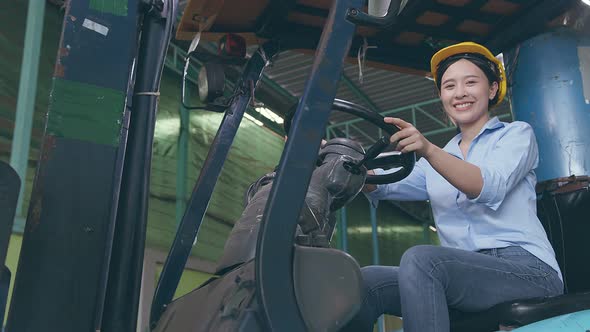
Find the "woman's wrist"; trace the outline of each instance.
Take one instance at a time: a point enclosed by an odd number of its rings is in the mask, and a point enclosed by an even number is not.
[[[437,151],[438,150],[440,150],[440,148],[434,144],[430,142],[429,141],[427,147],[422,155],[426,160],[430,160]]]

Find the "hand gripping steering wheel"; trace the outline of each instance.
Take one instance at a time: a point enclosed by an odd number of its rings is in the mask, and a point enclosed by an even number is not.
[[[332,108],[334,110],[350,114],[361,118],[375,125],[383,130],[387,135],[382,137],[367,150],[363,159],[355,163],[348,163],[345,167],[353,172],[363,165],[369,170],[379,168],[387,169],[396,168],[400,168],[394,172],[381,175],[367,175],[365,183],[370,184],[383,184],[397,182],[404,178],[410,174],[416,162],[416,157],[415,152],[398,154],[386,154],[380,155],[389,144],[389,137],[400,130],[395,126],[384,122],[384,117],[378,113],[356,104],[335,98]]]

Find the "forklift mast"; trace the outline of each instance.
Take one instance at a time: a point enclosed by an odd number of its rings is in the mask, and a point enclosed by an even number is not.
[[[135,331],[147,218],[147,207],[152,143],[161,72],[176,17],[176,0],[136,0],[114,1],[75,0],[66,2],[63,27],[55,69],[42,149],[32,193],[6,331]]]

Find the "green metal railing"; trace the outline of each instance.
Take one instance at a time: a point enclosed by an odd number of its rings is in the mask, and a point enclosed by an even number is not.
[[[432,99],[418,103],[396,108],[384,111],[379,113],[384,116],[388,116],[407,111],[411,111],[413,124],[416,125],[415,118],[416,120],[416,112],[427,113],[420,107],[424,106],[436,104],[440,102],[440,98]],[[328,126],[328,130],[337,128],[345,132],[349,132],[349,128],[353,125],[364,121],[366,121],[362,119],[358,118],[357,119],[353,119]],[[446,124],[438,119],[434,118],[432,115],[428,114],[428,116],[433,118],[437,120],[437,122],[446,128],[451,126],[454,128],[452,125]],[[345,128],[343,130],[340,128]]]
[[[432,121],[440,126],[440,128],[427,131],[422,134],[426,137],[428,137],[457,130],[456,126],[449,121],[446,123],[432,115],[429,111],[423,109],[422,107],[441,103],[439,98],[429,100],[392,109],[381,112],[379,113],[384,116],[389,116],[408,111],[411,112],[411,121],[414,126],[417,126],[416,119],[418,113],[432,120]],[[383,134],[380,129],[377,137],[373,137],[360,129],[357,124],[366,120],[358,119],[359,118],[341,122],[328,126],[326,130],[328,137],[334,137],[337,130],[341,132],[345,133],[346,137],[349,137],[352,128],[362,136],[371,140],[375,140]],[[499,120],[511,119],[511,114],[503,114],[499,116]]]

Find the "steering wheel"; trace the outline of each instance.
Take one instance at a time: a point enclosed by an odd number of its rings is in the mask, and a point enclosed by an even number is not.
[[[353,171],[357,168],[363,165],[369,170],[380,168],[386,169],[399,168],[397,171],[381,175],[367,175],[365,183],[370,184],[383,184],[396,182],[401,180],[410,174],[416,162],[416,156],[414,152],[398,154],[386,154],[380,155],[389,144],[389,137],[400,130],[395,126],[384,122],[384,117],[378,113],[357,104],[339,99],[335,99],[331,110],[339,111],[359,117],[375,125],[389,135],[382,137],[367,150],[364,159],[355,164],[350,164],[346,167]]]

